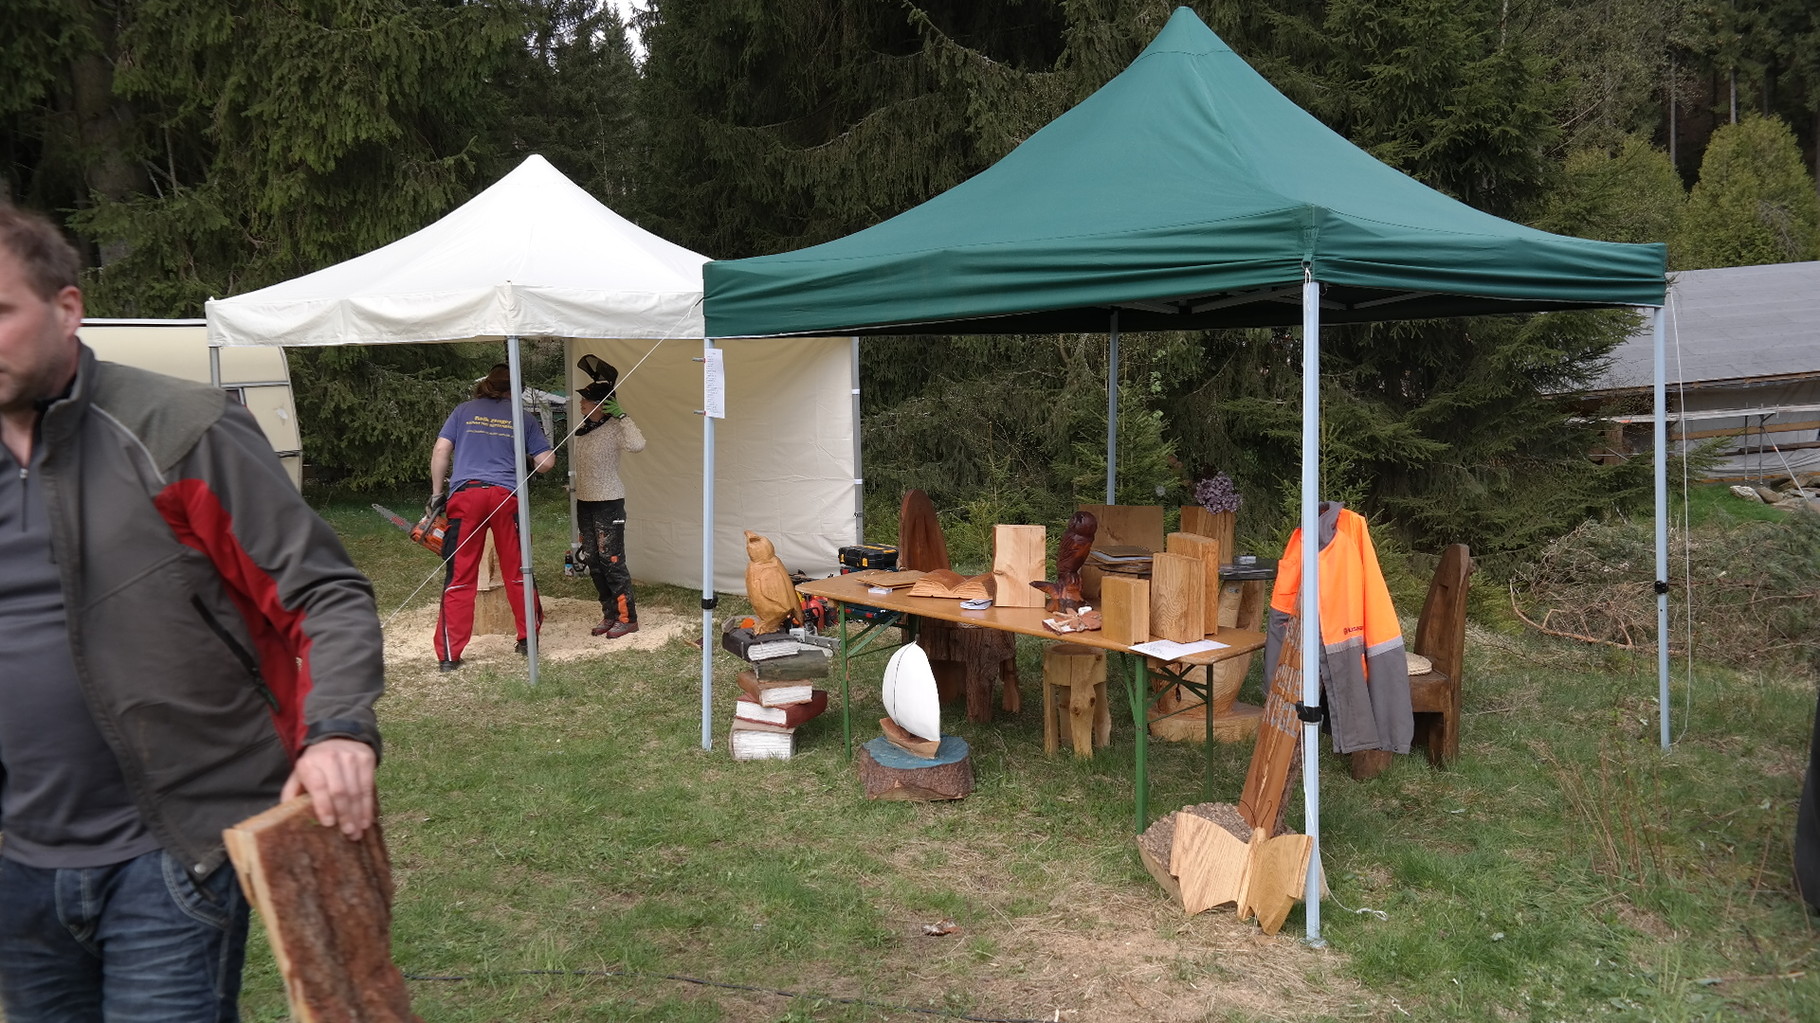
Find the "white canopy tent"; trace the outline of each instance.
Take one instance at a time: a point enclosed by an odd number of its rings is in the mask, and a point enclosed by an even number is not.
[[[743,543],[732,542],[741,524],[716,518],[716,491],[749,527],[769,530],[787,564],[810,573],[834,571],[834,549],[859,538],[855,344],[848,338],[729,342],[719,346],[703,339],[701,255],[644,231],[596,200],[536,155],[438,222],[375,251],[278,285],[206,304],[210,344],[301,346],[505,340],[514,393],[523,393],[519,339],[544,336],[569,339],[568,365],[585,348],[618,365],[627,408],[651,439],[646,451],[624,465],[633,495],[627,554],[641,579],[702,587],[702,742],[711,745],[712,612],[716,584],[733,589],[743,577]],[[719,392],[734,426],[732,471],[723,478],[715,472],[714,417],[703,415],[704,365],[710,354],[728,367]],[[526,598],[532,588],[528,501],[518,503]],[[513,403],[521,492],[525,483],[522,403]],[[535,633],[529,641],[530,681],[538,679]],[[699,545],[698,558],[686,554],[683,545]],[[693,522],[716,523],[706,533]]]

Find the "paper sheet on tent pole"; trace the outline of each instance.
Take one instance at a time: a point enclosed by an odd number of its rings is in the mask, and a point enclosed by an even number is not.
[[[819,577],[837,572],[836,549],[857,539],[850,339],[845,338],[733,339],[716,343],[725,352],[727,417],[716,424],[715,589],[743,593],[745,561],[744,529],[769,537],[786,567]],[[597,354],[619,369],[622,404],[648,440],[644,452],[622,457],[621,474],[627,486],[627,556],[635,579],[697,588],[700,584],[702,484],[702,381],[700,340],[576,340],[567,359],[572,389],[587,382],[573,366],[583,353]]]

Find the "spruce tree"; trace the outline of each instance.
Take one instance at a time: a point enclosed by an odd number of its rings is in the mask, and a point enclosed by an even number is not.
[[[1715,133],[1702,163],[1700,178],[1691,191],[1675,253],[1677,268],[1697,268],[1810,260],[1820,256],[1820,203],[1789,128],[1778,119],[1752,115]]]
[[[1680,218],[1686,203],[1686,193],[1667,155],[1638,136],[1630,136],[1613,152],[1599,146],[1571,153],[1564,164],[1562,184],[1546,198],[1531,225],[1552,232],[1608,241],[1635,243],[1670,241],[1678,235]]]

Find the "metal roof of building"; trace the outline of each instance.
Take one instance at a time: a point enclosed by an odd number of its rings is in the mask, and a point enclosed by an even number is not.
[[[1820,261],[1682,271],[1672,275],[1669,293],[1666,344],[1666,378],[1669,384],[1796,378],[1820,374]],[[1594,390],[1617,390],[1652,386],[1653,349],[1650,325],[1646,317],[1636,333],[1613,352],[1613,364]]]

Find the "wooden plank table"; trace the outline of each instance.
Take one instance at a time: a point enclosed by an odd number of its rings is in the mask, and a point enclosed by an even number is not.
[[[906,596],[903,588],[880,592],[849,576],[835,576],[798,584],[797,590],[806,595],[823,597],[837,606],[841,682],[843,733],[848,756],[852,757],[848,657],[876,639],[878,630],[895,624],[915,628],[905,617],[930,618],[1100,648],[1123,656],[1127,663],[1126,688],[1135,731],[1134,792],[1136,831],[1142,833],[1147,824],[1148,785],[1147,780],[1148,726],[1147,711],[1151,703],[1149,659],[1128,646],[1105,639],[1100,631],[1057,633],[1041,625],[1049,613],[1041,607],[995,607],[967,611],[955,599]],[[1183,678],[1187,667],[1213,663],[1259,650],[1266,644],[1263,633],[1253,630],[1223,628],[1206,636],[1226,646],[1169,663],[1158,676],[1173,685],[1180,684],[1202,696],[1208,720],[1207,755],[1209,787],[1213,773],[1214,739],[1212,699],[1204,684]],[[889,614],[873,618],[859,634],[848,638],[845,627],[849,605],[878,608]]]

